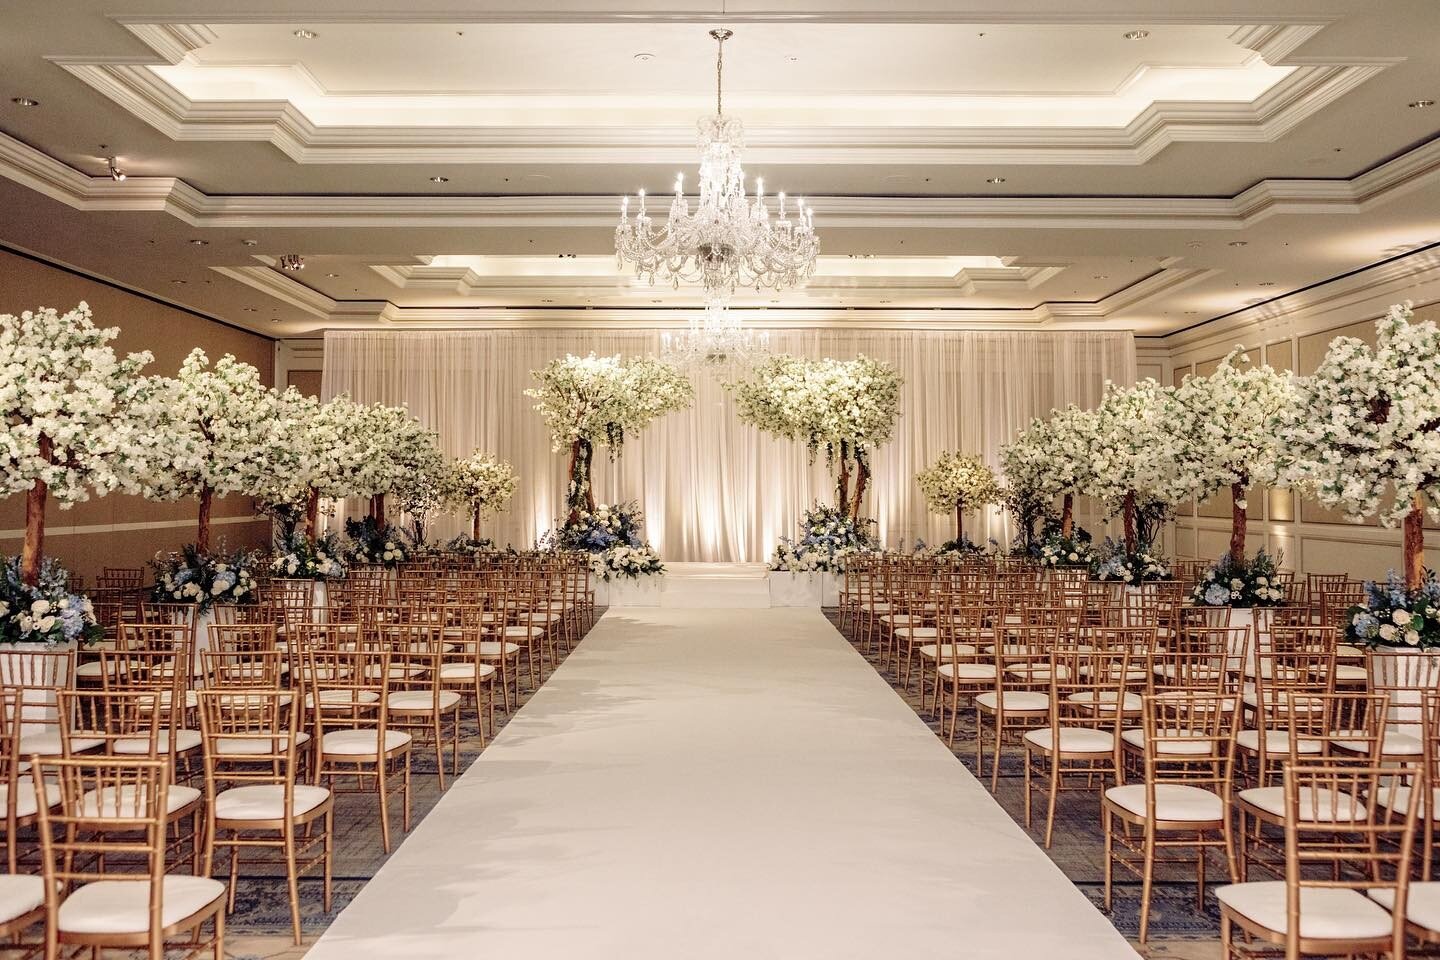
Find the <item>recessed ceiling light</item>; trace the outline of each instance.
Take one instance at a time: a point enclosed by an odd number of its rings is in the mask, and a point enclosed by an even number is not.
[[[1436,101],[1432,99],[1420,99],[1408,103],[1408,108],[1422,109],[1431,107],[1435,105]]]
[[[173,279],[169,282],[176,285],[185,285],[188,281],[184,279]]]
[[[645,52],[640,52],[633,55],[633,59],[638,61],[647,62],[652,60],[656,57],[653,53]]]
[[[251,247],[258,245],[258,240],[250,239],[242,239],[241,242],[243,245]]]
[[[798,56],[792,55],[787,57],[787,62],[798,62]]]
[[[1187,315],[1195,315],[1199,313],[1199,311],[1193,310],[1188,310],[1183,312]]]
[[[553,303],[554,303],[554,299],[542,299],[541,302],[546,304]]]
[[[1139,29],[1135,29],[1127,32],[1123,34],[1123,38],[1129,40],[1140,40],[1150,37],[1149,30]]]
[[[439,184],[448,182],[450,178],[440,175],[439,175],[429,177],[430,182]]]
[[[1199,248],[1203,246],[1203,241],[1196,240],[1192,240],[1187,242],[1187,247],[1194,248]]]
[[[246,307],[242,309],[245,312],[258,312],[258,308],[250,307]]]
[[[293,31],[293,35],[297,38],[305,40],[309,40],[317,38],[319,34],[314,31],[304,28]]]
[[[18,106],[25,107],[38,107],[41,101],[28,97],[20,96],[11,98],[12,103]]]
[[[1006,178],[1001,176],[996,176],[985,179],[987,184],[1001,184],[1006,182]]]
[[[1108,275],[1093,275],[1091,279],[1100,280],[1109,279]]]
[[[197,239],[191,239],[189,243],[196,246],[206,246],[210,244],[208,240],[196,238]]]
[[[327,278],[339,278],[340,274],[331,272],[333,273],[327,273]]]
[[[1274,281],[1265,281],[1257,283],[1259,287],[1272,287],[1276,285]]]
[[[276,318],[272,317],[269,321],[273,324],[277,324],[281,323],[280,318]]]
[[[1230,241],[1227,245],[1231,247],[1236,247],[1236,248],[1248,246],[1248,242],[1241,240],[1237,240],[1235,241]]]

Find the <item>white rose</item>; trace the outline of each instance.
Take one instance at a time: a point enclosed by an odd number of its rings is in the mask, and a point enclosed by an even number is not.
[[[53,629],[56,623],[56,617],[48,615],[37,620],[35,624],[37,631],[43,634],[48,633]]]
[[[1077,553],[1073,552],[1068,554],[1068,560],[1073,561],[1077,561],[1078,557]]]
[[[1405,626],[1410,623],[1412,616],[1408,610],[1398,608],[1393,610],[1391,618],[1396,625],[1401,626]]]
[[[1232,578],[1230,582],[1230,586],[1232,590],[1238,590],[1242,589],[1244,585],[1243,580],[1236,578]]]
[[[32,616],[39,617],[46,615],[50,610],[52,605],[48,600],[40,599],[33,602],[30,609]]]
[[[1396,636],[1397,628],[1391,624],[1383,624],[1379,630],[1379,635],[1381,639],[1387,642],[1392,642]]]
[[[1409,645],[1414,646],[1419,644],[1420,640],[1420,634],[1414,630],[1408,630],[1404,636],[1404,642]]]

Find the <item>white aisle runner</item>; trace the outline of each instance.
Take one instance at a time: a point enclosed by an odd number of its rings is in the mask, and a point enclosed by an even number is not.
[[[566,663],[504,730],[310,951],[307,960],[395,960],[405,958],[820,960],[847,958],[1006,958],[1012,960],[1135,958],[1132,949],[818,611],[799,609],[731,610],[644,609],[607,614]]]

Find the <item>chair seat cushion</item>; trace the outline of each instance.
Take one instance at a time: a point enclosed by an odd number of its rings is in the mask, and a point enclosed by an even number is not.
[[[1440,931],[1440,881],[1428,881],[1426,882],[1412,882],[1409,886],[1406,910],[1406,916],[1408,921],[1429,931]],[[1376,889],[1369,892],[1371,898],[1392,912],[1395,904],[1395,891],[1391,889]]]
[[[267,734],[251,737],[224,737],[216,739],[215,748],[217,753],[230,756],[249,755],[264,755],[276,752],[277,744],[283,751],[288,741],[286,734],[276,737]],[[296,747],[302,746],[310,740],[309,733],[299,732],[296,736]]]
[[[1112,752],[1115,746],[1114,737],[1107,731],[1083,727],[1070,727],[1062,726],[1058,728],[1047,727],[1029,731],[1025,735],[1026,743],[1054,752],[1057,748],[1056,744],[1058,731],[1058,752],[1063,753],[1077,753],[1098,754]]]
[[[964,644],[927,644],[918,648],[918,652],[922,657],[933,660],[942,658],[947,659],[957,656],[973,656],[977,653],[975,646]]]
[[[1164,821],[1199,822],[1222,821],[1226,815],[1223,801],[1217,794],[1199,787],[1170,783],[1157,783],[1155,787],[1156,819]],[[1117,806],[1142,818],[1147,817],[1147,798],[1145,784],[1129,784],[1108,788],[1105,792],[1104,797]]]
[[[440,672],[440,679],[449,681],[462,680],[468,680],[478,678],[482,680],[488,678],[496,673],[496,667],[492,664],[451,663],[442,665]]]
[[[279,820],[284,818],[284,784],[260,784],[230,788],[216,795],[214,812],[218,820]],[[300,816],[324,804],[330,796],[330,791],[323,787],[296,783],[292,797],[291,816]]]
[[[1300,890],[1299,937],[1314,940],[1333,940],[1389,937],[1394,927],[1391,915],[1377,903],[1355,890],[1306,887]],[[1283,934],[1288,931],[1286,885],[1284,881],[1264,881],[1219,886],[1215,893],[1223,906],[1268,930]]]
[[[22,734],[18,748],[18,755],[23,756],[37,755],[42,756],[60,756],[63,752],[61,733],[57,730],[46,730],[28,734]],[[103,744],[103,739],[80,736],[71,737],[69,744],[72,753],[80,753],[95,749]]]
[[[148,736],[116,740],[113,745],[114,752],[123,755],[141,755],[149,753],[149,743]],[[180,753],[199,748],[202,741],[201,733],[197,730],[181,729],[176,733],[175,752]],[[160,753],[167,753],[169,749],[170,730],[159,730],[156,735],[157,749]]]
[[[1412,787],[1403,785],[1381,787],[1374,795],[1373,800],[1377,806],[1388,809],[1392,808],[1404,812],[1411,802]],[[1440,809],[1440,786],[1431,789],[1430,803],[1423,795],[1419,798],[1419,809],[1416,814],[1420,817],[1434,816],[1434,812]]]
[[[324,735],[321,746],[322,753],[328,755],[376,756],[379,743],[376,729],[358,729],[334,731]],[[383,750],[387,754],[408,745],[411,739],[410,735],[402,731],[386,729]]]
[[[403,691],[390,694],[387,701],[390,712],[422,712],[426,713],[434,711],[437,705],[437,697],[429,691]],[[438,708],[442,711],[449,710],[459,703],[460,695],[452,691],[443,690],[438,693]]]
[[[1044,693],[1029,691],[1005,691],[1002,704],[1006,713],[1026,712],[1037,713],[1049,712],[1049,696]],[[993,690],[975,696],[975,702],[983,708],[993,711],[999,710],[1001,701],[999,695]]]
[[[502,644],[498,641],[482,641],[478,646],[479,655],[489,657],[501,656]],[[519,652],[520,648],[518,644],[511,642],[504,642],[503,647],[504,655],[508,656]]]
[[[378,703],[380,697],[379,693],[371,690],[343,688],[339,689],[323,689],[318,692],[319,702],[323,705],[331,705],[348,708],[354,705]],[[315,702],[315,694],[307,694],[305,701],[305,709],[313,709]]]
[[[1065,701],[1088,707],[1099,712],[1114,712],[1118,698],[1116,691],[1078,691],[1067,696]],[[1144,703],[1138,694],[1125,692],[1121,701],[1123,711],[1139,713]]]
[[[994,664],[976,663],[942,663],[937,666],[937,673],[942,677],[973,681],[984,680],[993,680],[996,676],[996,670]]]
[[[1284,731],[1266,731],[1265,740],[1267,754],[1286,754],[1290,751],[1289,734]],[[1254,752],[1259,752],[1259,731],[1251,729],[1237,731],[1236,743],[1240,748]],[[1320,739],[1309,737],[1300,737],[1296,745],[1296,753],[1302,755],[1316,755],[1322,753],[1323,744]]]
[[[88,791],[81,800],[81,811],[84,816],[95,819],[141,819],[147,816],[144,793],[131,784],[118,787],[108,786]],[[171,785],[166,792],[166,813],[171,816],[201,799],[200,789],[181,785]]]
[[[27,775],[18,780],[15,802],[16,806],[16,816],[21,818],[32,816],[38,813],[37,792],[31,776]],[[58,784],[47,783],[44,788],[48,808],[52,808],[59,804],[62,798]],[[9,784],[0,783],[0,803],[9,803]]]
[[[1160,745],[1157,749],[1157,756],[1205,756],[1214,752],[1215,744],[1213,738],[1200,731],[1179,731],[1172,729],[1159,732]],[[1122,732],[1121,737],[1124,743],[1141,750],[1145,748],[1146,738],[1144,729],[1130,729]]]
[[[537,625],[516,624],[512,625],[507,625],[504,629],[504,635],[507,637],[529,637],[538,636],[544,633],[544,628]]]
[[[60,904],[57,921],[61,933],[88,934],[142,934],[149,929],[149,880],[100,880],[80,886]],[[163,878],[161,924],[167,928],[224,899],[226,892],[225,883],[206,877],[168,875]]]
[[[1301,820],[1314,823],[1323,822],[1353,822],[1366,819],[1368,812],[1365,804],[1344,793],[1337,793],[1325,788],[1312,789],[1308,787],[1300,792],[1298,814]],[[1240,801],[1283,820],[1286,814],[1284,788],[1280,786],[1249,788],[1238,793]]]
[[[1420,756],[1423,752],[1423,742],[1419,737],[1402,732],[1386,731],[1381,742],[1381,752],[1386,757],[1406,756]],[[1373,745],[1371,741],[1348,731],[1338,731],[1330,738],[1333,747],[1352,753],[1369,754]]]
[[[0,924],[9,923],[42,906],[44,899],[44,880],[39,876],[24,874],[0,874]]]
[[[893,630],[894,635],[899,639],[913,642],[921,640],[934,640],[938,635],[938,629],[934,627],[914,626],[901,626]]]

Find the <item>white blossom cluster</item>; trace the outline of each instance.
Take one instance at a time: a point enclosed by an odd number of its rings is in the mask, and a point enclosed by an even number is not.
[[[1294,401],[1279,420],[1280,482],[1306,488],[1327,507],[1341,509],[1354,520],[1379,513],[1383,525],[1396,526],[1420,496],[1433,517],[1440,504],[1436,483],[1440,481],[1440,331],[1433,322],[1414,323],[1409,302],[1393,306],[1376,324],[1377,342],[1373,349],[1356,338],[1336,337],[1316,372],[1295,382]]]
[[[626,435],[644,428],[660,416],[689,407],[694,398],[692,383],[674,368],[650,356],[623,359],[619,356],[600,357],[592,353],[585,357],[566,355],[531,373],[540,385],[525,391],[525,395],[537,401],[534,409],[540,413],[550,431],[555,452],[567,449],[575,439],[610,446],[613,453],[622,446]]]
[[[1177,485],[1188,490],[1188,495],[1202,500],[1226,486],[1274,480],[1277,458],[1277,424],[1289,409],[1293,394],[1291,379],[1267,366],[1237,367],[1250,361],[1239,346],[1226,356],[1215,371],[1206,377],[1190,377],[1166,396],[1161,418],[1175,442],[1173,452]],[[1238,505],[1245,510],[1243,499]]]
[[[1002,494],[994,471],[977,456],[969,456],[956,452],[943,452],[935,463],[916,474],[916,481],[933,512],[952,515],[957,509],[972,509],[999,501]]]
[[[1051,499],[1068,494],[1083,492],[1090,486],[1094,477],[1092,449],[1097,420],[1096,414],[1072,404],[1062,410],[1054,410],[1048,419],[1036,419],[1010,443],[1000,449],[1003,471],[1011,487]]]
[[[1089,435],[1092,472],[1085,491],[1106,503],[1112,514],[1119,511],[1126,495],[1133,492],[1139,509],[1171,505],[1187,500],[1194,483],[1177,468],[1181,441],[1165,418],[1173,388],[1163,387],[1151,378],[1127,388],[1108,382],[1101,402],[1094,412],[1094,430]]]
[[[517,477],[510,463],[477,450],[468,457],[454,461],[450,464],[444,480],[444,493],[446,501],[453,507],[472,512],[479,511],[481,517],[497,512],[513,497],[517,486]]]
[[[733,385],[739,418],[765,432],[806,444],[812,455],[822,447],[832,459],[842,444],[862,451],[890,441],[898,415],[900,388],[904,384],[893,365],[861,355],[850,361],[774,355],[761,362],[749,377]]]
[[[61,316],[53,307],[0,316],[0,413],[6,430],[0,433],[0,496],[28,491],[41,479],[62,508],[117,489],[141,494],[158,460],[166,455],[157,426],[164,404],[154,381],[139,374],[152,357],[147,351],[118,358],[111,347],[119,328],[96,328],[85,302]],[[47,457],[42,450],[42,438],[53,446]]]

